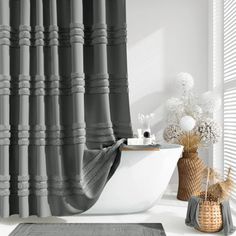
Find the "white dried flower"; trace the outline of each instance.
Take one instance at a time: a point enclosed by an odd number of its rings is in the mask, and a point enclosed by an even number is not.
[[[174,112],[169,112],[166,116],[166,120],[167,124],[179,124],[180,117],[184,116],[183,115],[183,113],[181,112],[176,111]]]
[[[202,109],[199,105],[196,105],[192,106],[192,110],[191,108],[193,116],[194,117],[199,117],[202,113]]]
[[[194,84],[194,80],[191,74],[184,72],[182,72],[177,75],[177,84],[179,88],[185,92],[187,92],[191,90],[193,88]]]
[[[183,130],[181,129],[179,125],[176,125],[172,124],[168,126],[164,129],[163,136],[163,137],[166,142],[173,143],[177,142],[178,138],[183,134]]]
[[[181,101],[181,99],[173,97],[169,99],[168,99],[166,103],[166,106],[167,110],[173,112],[171,111],[176,111],[177,109],[181,109],[179,108],[183,105],[183,101]]]
[[[202,108],[203,111],[207,113],[212,113],[218,109],[219,109],[220,105],[221,105],[221,101],[219,97],[216,97],[212,91],[208,91],[204,93],[199,97],[199,104]]]
[[[219,141],[219,139],[221,136],[221,128],[215,121],[210,118],[204,118],[197,123],[195,130],[196,134],[197,134],[200,136],[202,144],[206,145],[213,144]]]
[[[185,116],[181,118],[180,123],[180,128],[185,131],[188,132],[190,131],[194,128],[196,123],[195,119],[192,118],[194,117],[189,116]]]
[[[203,112],[201,107],[199,105],[195,105],[194,104],[186,106],[185,111],[186,109],[186,114],[190,115],[191,116],[196,120],[199,120]]]

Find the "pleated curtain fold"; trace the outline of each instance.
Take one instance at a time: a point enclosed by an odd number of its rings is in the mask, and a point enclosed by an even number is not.
[[[125,0],[0,0],[0,217],[7,217],[12,214],[18,214],[22,217],[27,217],[32,214],[40,216],[59,215],[70,215],[85,211],[95,203],[118,164],[120,154],[118,148],[123,141],[118,139],[132,137],[128,91],[126,41],[126,25]]]

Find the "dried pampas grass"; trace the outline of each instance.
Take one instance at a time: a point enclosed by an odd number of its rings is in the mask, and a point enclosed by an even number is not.
[[[184,146],[184,152],[191,153],[193,153],[197,152],[198,148],[199,148],[201,141],[200,136],[194,133],[190,132],[188,133],[186,133],[182,135],[179,139],[179,144]]]
[[[230,197],[230,194],[234,186],[233,180],[232,179],[230,175],[231,169],[232,168],[229,168],[227,177],[226,178],[224,181],[219,181],[220,177],[220,176],[214,169],[208,168],[203,172],[203,178],[206,178],[206,188],[204,194],[205,201],[206,200],[213,201],[222,202],[226,200]],[[213,184],[210,185],[210,181],[213,181]],[[215,183],[216,179],[219,182]],[[200,196],[203,197],[203,196],[204,195]]]
[[[217,179],[219,181],[221,176],[220,175],[219,173],[212,168],[205,168],[203,172],[203,179],[207,179],[208,177],[209,181],[209,182],[213,182],[213,185]]]
[[[229,168],[228,175],[225,181],[219,182],[208,187],[208,193],[216,198],[221,202],[228,199],[230,196],[230,194],[234,186],[234,184],[232,178],[231,179],[230,174],[231,168]]]

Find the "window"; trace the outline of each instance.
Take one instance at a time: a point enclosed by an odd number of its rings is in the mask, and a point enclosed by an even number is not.
[[[224,85],[223,100],[224,112],[223,117],[224,129],[223,133],[224,165],[224,172],[226,176],[229,167],[233,168],[232,169],[232,176],[236,184],[236,0],[224,0],[224,9],[223,24],[224,34],[223,63]],[[236,204],[236,187],[232,194],[232,199]]]

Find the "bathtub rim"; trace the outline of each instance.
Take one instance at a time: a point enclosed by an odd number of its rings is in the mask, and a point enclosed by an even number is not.
[[[183,150],[183,145],[175,144],[163,144],[147,145],[128,145],[124,144],[120,146],[120,151],[124,152],[125,151],[158,151],[168,149],[175,149],[182,148]]]

